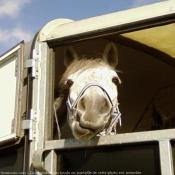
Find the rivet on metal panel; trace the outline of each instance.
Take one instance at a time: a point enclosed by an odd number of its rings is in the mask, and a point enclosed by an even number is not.
[[[170,9],[170,11],[174,11],[175,9],[175,7],[171,6]]]
[[[52,34],[51,37],[54,38],[55,38],[54,34]]]

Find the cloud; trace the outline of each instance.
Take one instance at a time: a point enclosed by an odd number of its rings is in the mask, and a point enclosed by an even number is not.
[[[8,16],[14,18],[18,16],[20,12],[20,11],[24,5],[30,2],[32,0],[1,0],[0,3],[0,18],[5,17],[3,16]]]
[[[32,32],[25,30],[19,27],[15,27],[17,28],[6,30],[1,30],[0,28],[0,43],[3,45],[7,45],[5,46],[11,47],[16,44],[23,40],[26,42],[32,39],[33,35]]]
[[[132,7],[136,7],[145,5],[154,3],[162,1],[160,0],[134,0],[132,4]]]

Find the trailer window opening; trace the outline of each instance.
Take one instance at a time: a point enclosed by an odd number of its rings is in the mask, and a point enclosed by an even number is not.
[[[122,127],[117,127],[117,133],[125,133],[166,129],[174,128],[174,110],[175,96],[174,92],[175,86],[175,82],[171,77],[175,75],[174,62],[173,57],[174,57],[173,53],[169,53],[171,49],[174,37],[171,38],[171,41],[167,38],[172,36],[171,33],[166,31],[173,28],[174,23],[162,26],[149,28],[119,35],[117,34],[113,34],[95,39],[87,40],[80,42],[72,43],[71,46],[76,50],[79,55],[87,55],[93,57],[98,53],[102,53],[106,43],[113,41],[115,43],[118,49],[119,61],[117,68],[121,73],[119,71],[119,76],[123,83],[118,88],[118,95],[120,106],[119,105],[122,115]],[[62,75],[66,68],[64,65],[63,60],[65,46],[55,47],[55,63],[56,67],[55,80],[55,91],[59,91],[57,86],[61,76],[56,75]],[[69,138],[73,137],[71,131],[63,126],[60,127],[63,127],[62,134],[62,138]],[[161,30],[161,34],[157,39],[153,39],[152,35],[154,30],[157,31]],[[151,50],[152,45],[146,42],[148,41],[157,44],[157,48]],[[167,48],[167,53],[161,55],[163,52],[162,48]],[[163,38],[164,42],[165,43],[157,42]],[[157,56],[156,55],[159,49],[161,50]],[[145,40],[141,39],[145,36]],[[139,51],[140,47],[142,51]],[[173,62],[169,62],[170,59]]]

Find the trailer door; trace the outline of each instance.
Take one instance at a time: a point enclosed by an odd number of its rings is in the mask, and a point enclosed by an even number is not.
[[[22,106],[25,95],[23,93],[23,86],[24,82],[23,79],[23,75],[24,71],[23,71],[24,49],[24,44],[25,43],[21,42],[0,57],[0,113],[1,111],[0,118],[0,146],[1,148],[8,145],[12,145],[20,141],[20,139],[23,135],[21,131],[21,122],[23,113]]]

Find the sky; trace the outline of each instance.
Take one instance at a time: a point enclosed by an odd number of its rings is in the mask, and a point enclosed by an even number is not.
[[[31,40],[37,32],[39,30],[43,27],[50,21],[59,18],[65,18],[75,20],[79,20],[92,17],[101,15],[115,12],[128,9],[161,1],[164,0],[0,0],[0,55],[2,54],[23,40],[27,42]]]

